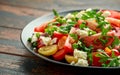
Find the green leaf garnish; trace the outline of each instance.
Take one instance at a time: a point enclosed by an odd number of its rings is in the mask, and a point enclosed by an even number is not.
[[[54,9],[53,8],[53,13],[57,18],[59,16],[58,12]]]
[[[78,35],[76,34],[69,34],[73,39],[78,40]]]

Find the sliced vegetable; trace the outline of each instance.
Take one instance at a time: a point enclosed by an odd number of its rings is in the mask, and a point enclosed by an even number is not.
[[[66,52],[65,51],[64,49],[57,51],[53,56],[54,59],[58,61],[60,61],[64,59],[65,57]]]
[[[77,63],[78,59],[73,56],[69,55],[65,55],[65,60],[69,63],[73,63],[71,62]]]
[[[65,42],[67,38],[68,37],[64,36],[60,39],[59,38],[58,45],[58,49],[63,49]]]
[[[43,55],[48,56],[52,55],[56,53],[58,49],[57,45],[53,45],[49,46],[45,46],[41,47],[38,49],[38,53],[42,54]]]
[[[71,45],[70,41],[70,37],[68,36],[65,42],[64,48],[67,54],[68,53],[73,53],[72,43]]]

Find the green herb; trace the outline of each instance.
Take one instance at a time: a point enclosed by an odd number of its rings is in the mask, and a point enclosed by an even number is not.
[[[74,25],[75,24],[70,24],[66,25],[60,26],[58,31],[64,33],[69,33],[71,29]]]
[[[66,23],[66,19],[62,17],[57,17],[56,20],[58,22],[61,24],[62,24]]]
[[[78,35],[76,34],[69,34],[73,39],[78,40]]]
[[[47,25],[50,26],[60,24],[59,22],[51,22]]]
[[[77,47],[79,47],[77,48],[86,52],[90,52],[89,53],[92,51],[93,47],[93,46],[86,47],[84,43],[83,44],[80,40],[75,44],[76,46]],[[78,45],[79,46],[77,46],[77,45]]]
[[[37,47],[37,42],[33,42],[32,45],[33,49],[35,47]]]
[[[30,36],[27,41],[30,42],[32,41],[32,38]]]
[[[45,32],[52,36],[54,32],[55,30],[56,32],[58,28],[56,27],[58,26],[49,26],[51,27],[47,27],[45,30]]]
[[[113,43],[112,44],[113,49],[115,46],[120,44],[120,42],[119,38],[115,36],[114,39]]]
[[[87,27],[85,22],[82,22],[82,24],[80,24],[80,29],[83,29]]]
[[[72,45],[73,49],[77,49],[78,48],[78,44],[76,43],[75,43]]]
[[[108,28],[102,27],[101,31],[102,29],[102,36],[105,36],[106,35],[109,30],[110,32],[111,27],[110,26],[106,27]]]
[[[57,31],[64,34],[68,34],[69,31],[64,31],[66,30],[61,28]]]
[[[40,33],[36,33],[36,37],[39,38],[40,37]]]
[[[92,10],[90,11],[85,11],[85,14],[82,15],[81,19],[86,20],[92,18],[94,18],[96,16],[97,12],[96,10]]]
[[[53,8],[53,13],[57,18],[59,16],[58,12],[54,9]]]
[[[75,16],[76,15],[80,12],[75,11],[75,12],[70,13]]]
[[[117,66],[115,67],[120,66],[120,61],[119,63],[120,59],[119,57],[115,55],[114,51],[112,51],[112,56],[107,55],[105,51],[104,53],[104,50],[100,50],[100,53],[96,54],[97,57],[101,57],[100,58],[99,62],[101,62],[103,67],[113,67]],[[109,62],[109,63],[106,62],[110,61]]]
[[[92,30],[89,30],[88,33],[89,36],[96,34],[96,32]]]

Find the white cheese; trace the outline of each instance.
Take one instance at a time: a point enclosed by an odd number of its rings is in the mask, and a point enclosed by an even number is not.
[[[40,36],[40,37],[45,45],[47,46],[48,45],[51,43],[51,38],[49,37]]]
[[[88,31],[77,29],[76,32],[80,37],[81,38],[82,38],[86,36],[88,36]]]
[[[81,18],[84,13],[85,15],[85,11],[80,11],[76,16],[77,18]]]
[[[75,16],[70,13],[69,13],[64,17],[68,19],[69,19],[74,17]]]
[[[87,9],[85,10],[87,11],[91,11],[93,9],[89,8]]]
[[[78,62],[74,65],[79,66],[88,66],[89,65],[87,60],[82,59],[78,59]]]
[[[87,59],[87,52],[82,51],[75,49],[74,52],[74,54],[73,54],[75,58]]]
[[[107,17],[111,15],[112,14],[108,11],[104,11],[102,15],[102,16]]]
[[[36,34],[35,32],[32,36],[31,43],[36,42],[38,38],[37,39]]]
[[[53,38],[51,41],[51,45],[57,42],[57,38]]]

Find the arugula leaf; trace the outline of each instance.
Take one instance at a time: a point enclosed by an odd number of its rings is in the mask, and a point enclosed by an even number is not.
[[[40,37],[40,33],[36,33],[36,37],[39,38]]]
[[[27,41],[30,42],[32,41],[32,38],[30,36]]]
[[[69,34],[73,39],[78,40],[78,35],[76,34]]]
[[[113,49],[115,46],[120,44],[120,42],[119,38],[115,36],[114,39],[113,43],[112,44]]]
[[[53,8],[53,13],[56,17],[60,17],[59,16],[58,12],[54,9]]]
[[[57,26],[48,26],[45,30],[45,32],[52,36],[54,31],[57,31],[58,27],[57,29]]]
[[[87,27],[85,21],[84,23],[83,21],[81,25],[80,23],[80,29],[88,28]]]
[[[76,43],[75,43],[72,45],[73,49],[76,49],[80,46]]]

